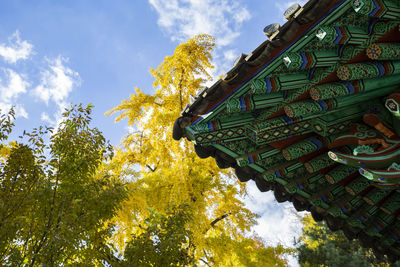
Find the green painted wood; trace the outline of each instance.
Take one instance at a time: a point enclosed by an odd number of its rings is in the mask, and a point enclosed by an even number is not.
[[[351,175],[354,174],[358,172],[357,168],[352,167],[347,165],[339,165],[339,166],[328,172],[325,176],[328,182],[332,184],[333,184],[337,183]]]
[[[280,92],[269,94],[260,94],[247,96],[236,98],[231,98],[227,101],[226,105],[226,109],[228,113],[236,113],[245,112],[251,110],[255,110],[269,107],[274,106],[284,101],[284,93]]]
[[[310,95],[313,100],[323,100],[340,97],[348,95],[360,93],[367,92],[380,89],[384,86],[386,87],[394,85],[398,85],[400,82],[400,75],[389,75],[391,76],[382,77],[378,79],[364,79],[360,80],[361,78],[355,81],[349,82],[338,82],[327,84],[322,85],[314,87],[310,90]],[[356,97],[354,100],[357,101]]]
[[[351,182],[347,185],[345,187],[346,191],[350,194],[352,195],[356,195],[358,194],[369,187],[370,185],[371,187],[372,182],[368,180],[361,176],[360,176],[356,178]]]
[[[374,188],[364,196],[364,200],[369,204],[371,205],[375,205],[386,197],[391,193],[391,190],[386,188]]]
[[[356,201],[362,201],[362,199],[358,196],[354,196],[356,197],[346,194],[348,195],[345,195],[340,198],[335,199],[335,200],[327,211],[330,214],[335,217],[339,217],[345,219],[349,218],[348,217],[345,212],[348,212],[350,208],[351,210],[352,204]]]
[[[301,191],[305,192],[307,191],[308,193],[313,191],[312,190],[313,184],[317,184],[318,182],[319,184],[321,180],[325,180],[324,176],[318,173],[313,173],[315,174],[306,174],[300,177],[295,179],[289,183],[288,183],[286,187],[285,187],[287,191],[294,194],[294,193],[298,193]],[[326,182],[327,181],[323,181],[322,183]]]
[[[311,137],[299,142],[291,145],[282,150],[283,155],[286,160],[291,160],[296,159],[305,155],[321,150],[324,146],[323,142],[317,138],[313,137]]]
[[[329,209],[330,208],[330,204],[335,201],[336,198],[339,198],[346,194],[346,192],[342,186],[337,184],[335,185],[331,185],[326,188],[323,190],[314,194],[310,199],[310,200],[314,205],[322,207],[325,209]]]
[[[353,25],[341,26],[343,27],[338,26],[334,26],[334,31],[336,34],[335,38],[331,41],[336,44],[361,45],[367,41],[370,37],[368,33],[368,25],[359,25],[361,24],[356,22],[358,26]]]
[[[253,80],[249,82],[250,90],[251,94],[255,95],[260,94],[265,94],[266,92],[266,83],[264,78],[261,77],[257,79],[253,79]]]
[[[247,166],[255,162],[257,162],[261,161],[266,158],[265,157],[266,154],[271,154],[277,157],[274,158],[278,158],[276,154],[281,154],[280,150],[274,148],[269,146],[266,146],[262,148],[257,150],[249,151],[249,153],[244,154],[237,157],[236,159],[238,166],[242,167]]]
[[[282,59],[285,66],[290,70],[302,70],[311,68],[316,67],[322,67],[329,66],[335,63],[340,59],[339,54],[337,49],[333,50],[324,51],[306,52],[302,52],[300,53],[296,52],[286,53]]]
[[[365,204],[365,201],[360,196],[356,196],[347,201],[348,202],[343,202],[341,206],[341,210],[348,216],[350,216],[354,211],[358,210],[361,206]]]
[[[290,124],[285,126],[275,128],[262,131],[255,129],[250,125],[246,134],[248,138],[257,144],[260,145],[281,140],[286,139],[288,135],[300,135],[312,132],[311,123],[307,121],[302,121],[302,122]]]
[[[341,97],[324,101],[321,100],[317,102],[313,100],[309,100],[303,101],[298,102],[287,105],[284,108],[286,115],[292,118],[307,116],[317,113],[321,113],[326,110],[329,110],[340,107],[345,107],[357,103],[361,103],[378,97],[383,96],[395,91],[399,87],[395,86],[389,86],[380,89],[360,94],[352,95],[345,97]]]
[[[391,215],[386,214],[382,212],[379,212],[373,220],[370,225],[367,229],[368,234],[371,236],[378,237],[382,237],[382,232],[395,222],[395,217]]]
[[[385,201],[380,207],[384,212],[388,214],[392,214],[396,212],[396,211],[400,209],[400,194],[396,193],[392,193],[392,195],[387,199]]]
[[[400,44],[396,43],[376,43],[371,45],[367,48],[366,53],[368,57],[374,60],[391,60],[400,59]]]
[[[379,0],[375,3],[385,6],[373,14],[365,12],[366,8],[355,11],[352,2],[348,0],[325,18],[311,27],[306,35],[300,38],[283,53],[247,81],[210,113],[203,114],[198,123],[186,128],[186,137],[201,145],[211,145],[235,159],[238,166],[251,168],[261,174],[265,180],[281,184],[289,193],[304,197],[313,205],[335,217],[343,218],[347,224],[361,228],[367,234],[392,248],[400,245],[393,237],[400,238],[398,218],[400,211],[399,185],[378,185],[359,175],[359,170],[330,160],[326,153],[311,158],[303,164],[297,160],[320,150],[338,136],[349,132],[351,123],[363,124],[363,115],[370,113],[376,114],[384,125],[400,135],[400,104],[398,106],[399,113],[388,111],[382,104],[390,105],[385,99],[397,99],[396,95],[388,98],[389,94],[399,90],[400,76],[399,44],[391,42],[388,33],[396,34],[399,28],[400,20],[390,20],[391,16],[397,15],[398,2]],[[316,140],[306,139],[290,145],[281,145],[293,136],[316,133]],[[354,144],[347,147],[339,147],[337,153],[353,153]],[[284,65],[285,57],[290,58],[290,64]],[[371,149],[378,149],[380,144],[372,144]],[[374,18],[386,18],[382,20],[374,20]]]
[[[352,0],[352,6],[355,11],[361,14],[379,18],[395,19],[400,16],[400,7],[398,1],[380,0]]]
[[[207,125],[212,124],[215,122],[219,125],[221,129],[231,128],[240,126],[244,126],[254,121],[255,121],[255,117],[253,113],[249,112],[244,112],[240,113],[234,114],[224,117],[223,117],[218,120],[207,121]]]
[[[363,229],[368,227],[366,227],[368,224],[368,220],[372,219],[379,211],[379,208],[376,206],[371,206],[367,204],[365,204],[358,210],[352,215],[349,217],[348,221],[351,226],[356,227],[362,228]]]
[[[339,79],[344,80],[355,80],[369,78],[374,78],[386,75],[396,74],[400,73],[400,61],[386,61],[381,63],[375,62],[360,63],[352,64],[348,64],[340,67],[337,71],[337,75]]]
[[[274,149],[260,154],[262,164],[267,168],[275,167],[276,166],[284,162],[285,162],[285,160],[282,154],[282,152],[278,149]]]
[[[335,162],[330,159],[329,156],[325,153],[321,155],[316,157],[305,163],[306,170],[310,173],[313,173],[328,167],[335,165]]]
[[[312,125],[314,132],[320,135],[325,136],[331,136],[336,134],[341,133],[348,128],[351,123],[358,121],[360,121],[362,117],[371,106],[362,104],[360,105],[356,105],[350,106],[340,109],[334,111],[325,115],[324,114],[312,120]]]

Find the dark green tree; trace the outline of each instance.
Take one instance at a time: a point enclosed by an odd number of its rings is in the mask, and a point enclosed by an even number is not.
[[[112,155],[112,150],[99,130],[90,126],[91,105],[84,109],[80,104],[63,113],[64,120],[49,138],[48,142],[43,141],[53,129],[39,128],[23,135],[20,141],[6,144],[5,141],[11,132],[13,124],[13,112],[2,116],[0,122],[0,139],[1,143],[0,156],[0,266],[56,266],[72,264],[90,265],[101,264],[110,257],[108,241],[114,226],[108,223],[126,196],[125,186],[116,174],[109,171],[105,163]]]
[[[390,265],[388,260],[385,258],[380,260],[375,257],[371,249],[367,249],[363,248],[358,240],[348,240],[342,231],[332,232],[327,226],[325,222],[315,222],[310,215],[306,215],[302,220],[303,226],[302,235],[297,241],[297,254],[299,262],[301,266],[336,266],[340,267],[349,266],[358,266],[362,267],[379,266],[400,266],[400,264],[397,263]]]

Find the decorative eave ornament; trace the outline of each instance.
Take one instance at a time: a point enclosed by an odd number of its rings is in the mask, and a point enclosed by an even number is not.
[[[325,37],[327,33],[321,28],[317,30],[316,35],[317,38],[322,41]]]
[[[299,13],[300,10],[301,12],[301,6],[297,3],[293,4],[284,12],[284,17],[288,20],[292,19],[290,18],[295,18]]]
[[[280,26],[281,25],[277,23],[273,23],[265,27],[263,31],[266,36],[271,40],[279,33]]]
[[[289,67],[292,61],[291,60],[288,56],[287,56],[283,58],[283,61],[286,67]]]
[[[353,0],[352,2],[352,6],[356,13],[357,12],[364,6],[364,4],[363,0]]]

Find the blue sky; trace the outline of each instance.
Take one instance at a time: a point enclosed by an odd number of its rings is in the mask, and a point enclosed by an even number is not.
[[[0,82],[0,108],[4,110],[12,105],[16,106],[17,114],[16,126],[17,136],[24,129],[28,130],[43,124],[53,126],[59,121],[61,110],[71,103],[91,103],[95,106],[93,115],[94,123],[115,146],[127,130],[127,122],[115,124],[112,117],[105,117],[104,113],[119,104],[121,100],[133,93],[133,87],[138,87],[149,93],[153,92],[152,84],[153,80],[148,71],[151,67],[156,68],[165,56],[172,54],[175,47],[181,42],[199,33],[208,33],[216,38],[217,47],[214,53],[215,77],[226,73],[231,67],[236,57],[241,53],[249,53],[266,39],[262,29],[267,25],[276,22],[284,24],[283,11],[294,2],[286,1],[256,0],[118,0],[111,1],[99,0],[37,0],[33,1],[14,0],[0,2]],[[251,185],[249,190],[254,197],[247,200],[248,205],[262,216],[260,224],[256,230],[273,244],[279,241],[286,243],[292,243],[293,224],[289,222],[293,217],[292,210],[274,202],[271,194],[261,194]]]

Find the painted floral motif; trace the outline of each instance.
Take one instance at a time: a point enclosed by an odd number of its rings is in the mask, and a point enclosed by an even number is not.
[[[373,44],[368,47],[366,52],[368,57],[375,60],[377,59],[382,60],[392,60],[399,59],[400,57],[400,44],[392,43],[376,43],[374,44]]]
[[[374,60],[378,58],[381,54],[381,48],[375,44],[372,45],[367,48],[367,49],[366,53],[368,57]]]
[[[348,80],[350,77],[350,70],[347,68],[343,66],[341,67],[337,70],[337,76],[342,80]]]

